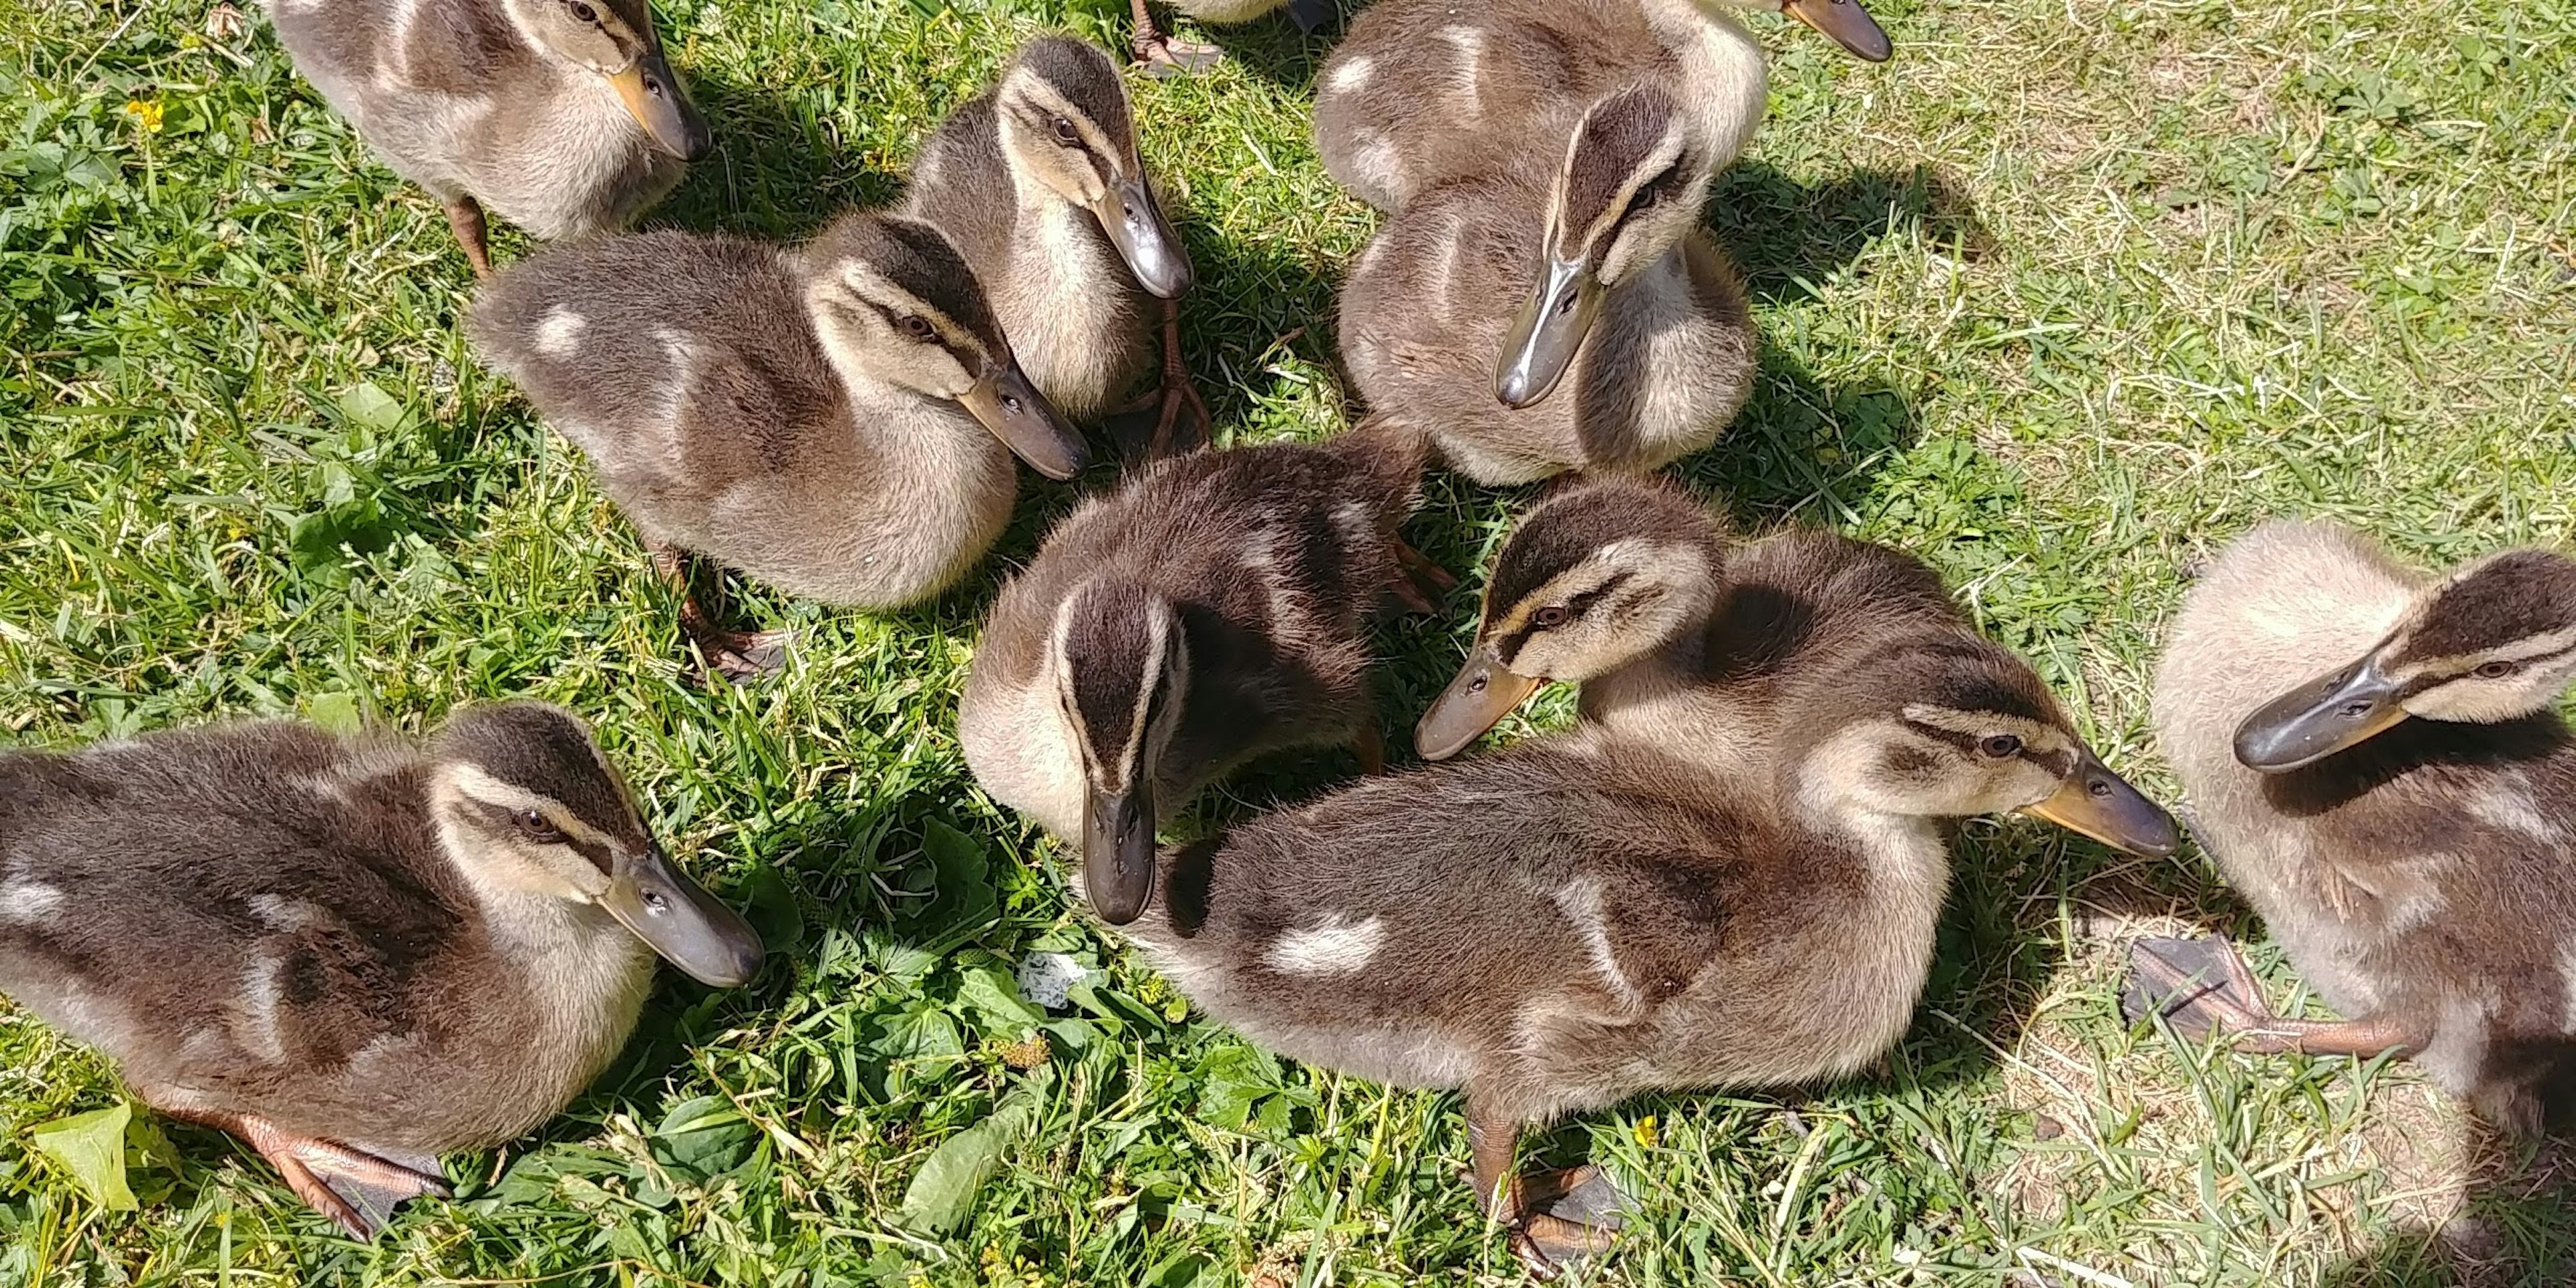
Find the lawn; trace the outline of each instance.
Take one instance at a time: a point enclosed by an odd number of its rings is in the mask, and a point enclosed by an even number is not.
[[[31,1128],[118,1101],[110,1068],[16,1010],[0,1014],[0,1283],[1399,1285],[1513,1282],[1520,1273],[1456,1179],[1468,1152],[1455,1101],[1280,1064],[1194,1016],[1112,937],[1073,913],[1063,850],[974,789],[954,740],[954,697],[994,585],[1078,491],[1031,480],[1015,527],[978,576],[930,606],[890,616],[832,612],[736,583],[743,616],[804,631],[793,668],[768,684],[710,689],[682,668],[673,611],[629,529],[510,387],[475,367],[457,323],[473,286],[436,205],[384,169],[295,75],[258,14],[192,0],[0,0],[0,653],[0,741],[47,747],[248,713],[423,726],[459,702],[531,693],[591,716],[675,851],[755,917],[776,958],[754,987],[718,995],[666,974],[633,1045],[594,1090],[534,1139],[449,1163],[460,1200],[416,1207],[373,1247],[346,1241],[226,1137],[169,1124],[132,1133],[133,1211],[106,1210],[30,1146]],[[2565,0],[2237,5],[2211,0],[1885,0],[1896,60],[1873,68],[1768,15],[1774,114],[1711,199],[1709,221],[1748,275],[1764,340],[1753,402],[1687,476],[1743,525],[1819,522],[1918,551],[2065,695],[2110,763],[2171,797],[2144,720],[2155,642],[2193,560],[2268,514],[2343,516],[2430,563],[2576,530],[2576,6]],[[1637,1195],[1644,1217],[1593,1279],[1619,1284],[2334,1285],[2567,1282],[2576,1269],[2575,1166],[2484,1138],[2406,1068],[2231,1055],[2122,1025],[2115,1005],[2122,938],[2150,928],[2235,932],[2286,1003],[2295,981],[2199,853],[2143,863],[2017,820],[1967,826],[1937,964],[1911,1036],[1876,1075],[1799,1093],[1652,1097],[1563,1125],[1544,1154],[1607,1161]],[[917,141],[1031,30],[1121,39],[1118,0],[662,0],[659,21],[720,143],[654,221],[792,239],[846,205],[890,201]],[[1145,142],[1199,269],[1187,343],[1226,441],[1324,436],[1351,419],[1332,345],[1334,281],[1375,220],[1325,178],[1307,132],[1311,77],[1330,44],[1268,22],[1213,34],[1234,56],[1204,80],[1133,81]],[[1465,577],[1444,615],[1381,628],[1383,714],[1404,730],[1460,655],[1484,558],[1523,499],[1436,475],[1408,535]],[[1355,772],[1335,753],[1263,764],[1205,798],[1184,828],[1217,826]],[[1023,1001],[1012,968],[1046,950],[1102,971],[1061,1011]],[[1568,719],[1559,693],[1504,738]]]

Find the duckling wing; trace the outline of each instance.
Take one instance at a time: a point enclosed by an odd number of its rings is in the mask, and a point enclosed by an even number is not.
[[[371,1041],[412,1031],[432,1020],[419,1006],[440,951],[458,935],[463,894],[422,858],[434,843],[395,749],[350,754],[348,748],[312,731],[277,724],[158,736],[66,756],[0,759],[0,781],[13,803],[0,813],[0,991],[117,1059],[139,1089],[251,1087],[293,1071],[336,1069]]]

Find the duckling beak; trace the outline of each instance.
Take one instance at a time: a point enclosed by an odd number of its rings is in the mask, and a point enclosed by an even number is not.
[[[2023,808],[2020,812],[2054,823],[2118,849],[2145,857],[2163,857],[2172,854],[2179,846],[2178,828],[2169,814],[2089,754],[2085,752],[2073,776],[2051,797]]]
[[[619,852],[609,887],[599,901],[604,910],[671,964],[702,983],[717,987],[737,987],[756,977],[765,954],[755,932],[741,916],[676,869],[657,846],[638,853]]]
[[[1416,728],[1416,750],[1426,760],[1444,760],[1458,753],[1500,721],[1539,688],[1544,680],[1516,674],[1502,664],[1491,642],[1480,644],[1470,655],[1462,669],[1421,718]]]
[[[1157,299],[1176,299],[1190,289],[1194,279],[1193,267],[1174,228],[1170,224],[1147,183],[1140,177],[1107,185],[1091,210],[1141,286]]]
[[[706,121],[688,97],[659,48],[642,53],[630,65],[610,78],[630,114],[660,149],[685,161],[697,161],[711,149],[711,131]]]
[[[1002,361],[989,365],[978,382],[959,399],[962,406],[1026,463],[1049,478],[1064,480],[1078,475],[1088,464],[1087,446],[1079,434],[1034,387],[1014,359],[1006,354]]]
[[[1506,339],[1496,377],[1496,395],[1502,404],[1517,411],[1546,399],[1570,366],[1596,316],[1601,287],[1588,256],[1565,261],[1550,255],[1537,290],[1521,307]]]
[[[2365,741],[2407,719],[2401,684],[2387,676],[2376,651],[2357,662],[2284,694],[2247,717],[2234,734],[2236,759],[2248,767],[2264,773],[2283,773],[2310,765]]]
[[[1096,912],[1111,925],[1125,925],[1140,916],[1151,896],[1155,879],[1155,801],[1150,781],[1141,779],[1126,792],[1090,791],[1086,798],[1083,850],[1086,895]]]
[[[1785,0],[1781,8],[1784,14],[1817,30],[1857,57],[1870,62],[1884,62],[1892,55],[1892,44],[1882,29],[1857,0]]]

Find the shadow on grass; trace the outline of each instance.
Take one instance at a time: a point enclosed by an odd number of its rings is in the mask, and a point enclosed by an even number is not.
[[[691,77],[691,93],[715,127],[716,152],[692,167],[680,188],[639,222],[643,226],[675,226],[701,232],[722,232],[784,241],[807,238],[845,209],[889,206],[901,195],[902,178],[848,161],[828,120],[761,87],[702,72]]]
[[[2531,1145],[2514,1142],[2483,1131],[2468,1151],[2466,1190],[2456,1214],[2436,1228],[2414,1230],[2392,1238],[2369,1254],[2328,1272],[2319,1282],[2321,1288],[2560,1288],[2576,1281],[2576,1140],[2563,1136]]]
[[[1706,223],[1738,266],[1756,305],[1770,307],[1812,297],[1814,285],[1856,259],[1875,241],[1909,224],[1922,226],[1928,241],[1952,247],[1960,257],[1973,261],[1986,254],[1992,244],[1969,199],[1930,165],[1901,170],[1861,169],[1819,185],[1804,184],[1761,161],[1741,161],[1720,174],[1711,189]]]

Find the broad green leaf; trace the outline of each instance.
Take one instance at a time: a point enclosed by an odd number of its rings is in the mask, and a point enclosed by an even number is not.
[[[403,403],[372,382],[362,381],[340,394],[337,400],[340,409],[351,421],[377,429],[389,431],[401,429],[409,420],[409,413]]]
[[[938,926],[976,927],[993,917],[997,901],[988,877],[989,865],[985,847],[976,839],[934,818],[925,824],[922,851],[934,867],[937,895],[926,912]]]
[[[316,695],[308,704],[308,715],[314,723],[329,732],[346,734],[358,732],[364,724],[361,700],[357,694],[346,692],[333,692]]]
[[[1044,1023],[1047,1017],[1042,1010],[1021,998],[1011,975],[997,967],[985,966],[964,971],[956,1001],[984,1026],[1004,1031],[1006,1036],[1017,1038],[1027,1030]]]
[[[78,1186],[95,1203],[109,1211],[133,1211],[138,1206],[127,1184],[124,1152],[126,1128],[131,1117],[131,1109],[121,1101],[113,1106],[68,1117],[30,1129],[30,1145]]]
[[[1030,1113],[1025,1104],[1008,1101],[987,1118],[949,1138],[934,1149],[908,1187],[900,1207],[900,1218],[905,1226],[928,1234],[945,1234],[959,1227],[971,1213],[976,1194],[998,1167],[1005,1151],[1014,1143]]]

